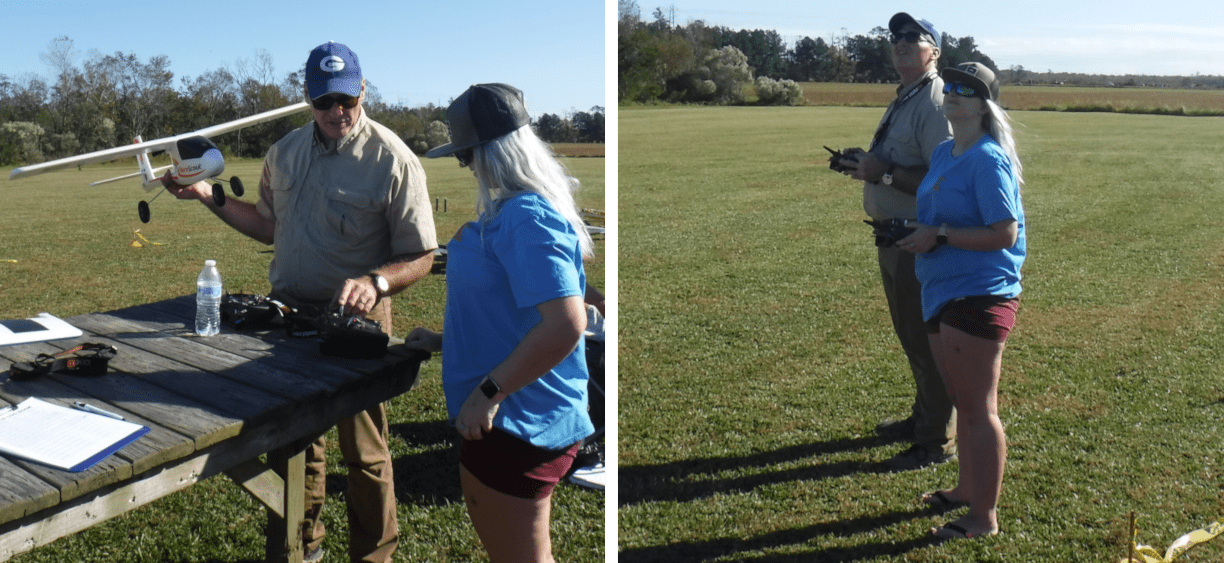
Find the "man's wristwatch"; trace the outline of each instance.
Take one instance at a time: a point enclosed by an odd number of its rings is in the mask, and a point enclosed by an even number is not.
[[[881,180],[883,184],[892,186],[893,181],[893,173],[895,168],[895,164],[890,164],[887,170],[883,176]]]
[[[368,275],[371,279],[377,292],[377,296],[380,300],[390,289],[389,283],[386,278],[374,273],[369,273]]]
[[[947,245],[948,243],[947,224],[942,224],[939,229],[936,237],[936,241],[938,245]]]
[[[493,380],[487,376],[480,385],[480,389],[487,398],[492,399],[501,391],[500,386]]]

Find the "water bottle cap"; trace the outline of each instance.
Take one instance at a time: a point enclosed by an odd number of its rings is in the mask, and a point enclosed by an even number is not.
[[[213,260],[206,260],[205,262],[205,266],[208,267],[215,266],[217,261]]]

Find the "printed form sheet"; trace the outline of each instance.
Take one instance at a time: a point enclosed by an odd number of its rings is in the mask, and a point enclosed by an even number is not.
[[[135,440],[149,431],[148,427],[92,413],[59,406],[31,397],[16,405],[0,409],[0,452],[70,471],[84,470]]]

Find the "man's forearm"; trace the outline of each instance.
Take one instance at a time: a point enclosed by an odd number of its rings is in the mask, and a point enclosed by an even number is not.
[[[426,251],[393,257],[389,262],[371,271],[387,279],[390,289],[387,294],[392,295],[405,289],[430,273],[433,263],[433,249]]]
[[[257,210],[255,204],[228,198],[224,206],[219,207],[209,198],[202,201],[207,208],[223,221],[239,232],[259,242],[269,245],[274,243],[274,224],[264,218]]]

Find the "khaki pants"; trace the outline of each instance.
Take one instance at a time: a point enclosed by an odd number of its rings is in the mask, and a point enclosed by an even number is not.
[[[338,440],[348,473],[347,509],[350,534],[349,551],[352,562],[389,562],[398,542],[398,531],[392,462],[387,445],[388,427],[385,404],[374,408],[338,423]],[[325,438],[321,436],[306,448],[306,479],[305,520],[303,524],[303,539],[307,553],[321,545],[325,534],[325,528],[320,518],[326,494],[326,471]]]
[[[942,449],[945,454],[955,454],[955,410],[933,356],[922,315],[921,286],[914,271],[915,255],[893,246],[878,249],[878,260],[894,329],[909,361],[916,388],[916,395],[912,410],[915,426],[915,443],[932,448]]]

